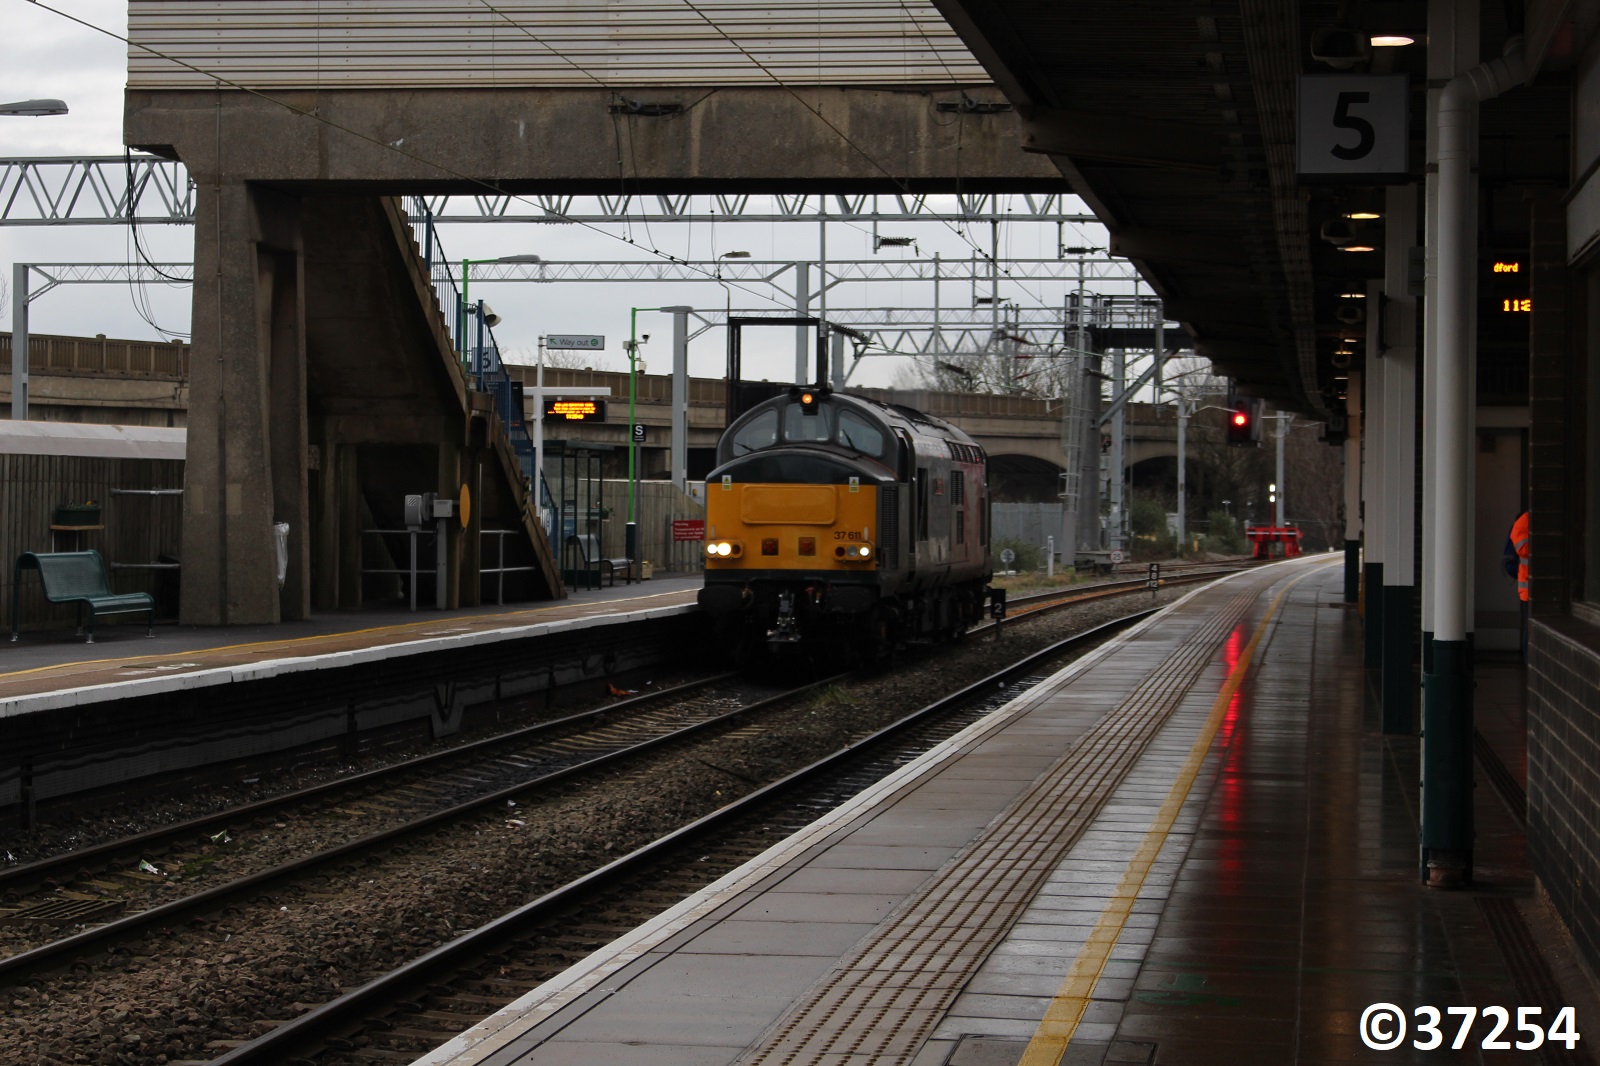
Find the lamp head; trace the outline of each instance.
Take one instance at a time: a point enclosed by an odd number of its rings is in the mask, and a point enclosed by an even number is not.
[[[33,117],[63,115],[69,113],[68,105],[60,99],[46,98],[4,103],[0,103],[0,116],[28,116]]]

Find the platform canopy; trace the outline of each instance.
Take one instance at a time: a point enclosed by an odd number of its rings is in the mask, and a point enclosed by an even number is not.
[[[1302,181],[1296,174],[1296,92],[1301,74],[1409,74],[1410,123],[1403,180],[1422,181],[1427,3],[1254,0],[1073,0],[933,0],[1024,119],[1025,148],[1047,154],[1111,231],[1111,251],[1132,258],[1197,340],[1197,348],[1244,391],[1312,415],[1333,409],[1337,391],[1331,358],[1350,328],[1339,316],[1341,294],[1383,273],[1383,255],[1344,252],[1323,237],[1323,226],[1383,200],[1380,185]],[[1482,134],[1498,150],[1483,153],[1484,186],[1564,176],[1565,108],[1543,94],[1567,92],[1558,75],[1482,108]],[[1497,54],[1508,33],[1503,4],[1481,4],[1483,54]],[[1415,47],[1369,48],[1370,36],[1380,31],[1412,34]],[[1336,65],[1318,57],[1332,46],[1354,42],[1362,54]],[[1509,205],[1500,220],[1514,240],[1526,234],[1525,209],[1514,219]],[[1552,51],[1544,68],[1560,65]]]
[[[31,421],[0,421],[0,454],[183,460],[185,456],[187,431],[183,428]]]

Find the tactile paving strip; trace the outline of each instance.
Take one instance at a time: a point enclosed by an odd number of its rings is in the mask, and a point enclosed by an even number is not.
[[[824,1063],[909,1064],[958,993],[1005,934],[1094,817],[1272,578],[1258,579],[1208,616],[1116,706],[1004,813],[978,843],[956,858],[794,1006],[739,1062],[751,1066],[813,1066]]]

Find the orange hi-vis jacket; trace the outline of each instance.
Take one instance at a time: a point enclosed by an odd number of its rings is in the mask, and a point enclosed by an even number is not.
[[[1518,594],[1521,601],[1526,602],[1530,599],[1529,587],[1531,550],[1529,513],[1525,512],[1518,517],[1513,525],[1510,536],[1513,548],[1518,558],[1517,577]]]

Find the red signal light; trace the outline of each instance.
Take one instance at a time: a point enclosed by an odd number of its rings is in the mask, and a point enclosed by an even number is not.
[[[1242,401],[1236,403],[1228,416],[1226,428],[1227,443],[1231,446],[1242,447],[1257,447],[1256,433],[1256,425],[1250,401]]]

